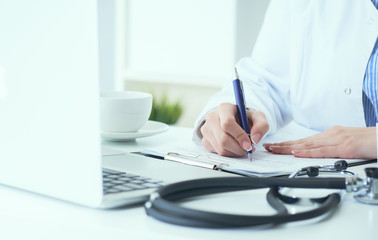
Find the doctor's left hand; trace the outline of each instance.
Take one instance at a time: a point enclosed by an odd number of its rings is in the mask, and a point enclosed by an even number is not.
[[[376,127],[348,127],[334,126],[322,132],[309,137],[298,140],[282,142],[280,143],[265,143],[263,145],[267,151],[278,154],[292,154],[296,157],[311,158],[345,158],[347,159],[352,158],[373,159],[377,158],[377,150]]]

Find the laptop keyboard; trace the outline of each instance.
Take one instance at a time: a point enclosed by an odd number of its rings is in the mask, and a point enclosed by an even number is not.
[[[158,188],[164,185],[162,181],[156,180],[149,178],[123,172],[109,169],[103,168],[103,194],[113,194],[138,190],[150,188]]]

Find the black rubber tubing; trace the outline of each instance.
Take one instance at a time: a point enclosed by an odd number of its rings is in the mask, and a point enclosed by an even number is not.
[[[290,214],[263,216],[235,215],[231,214],[215,213],[190,209],[182,207],[173,203],[173,202],[182,200],[186,198],[225,192],[273,187],[310,188],[345,189],[345,178],[297,178],[293,179],[281,178],[255,178],[233,177],[226,177],[224,178],[213,178],[192,180],[169,185],[158,190],[159,197],[151,202],[151,206],[145,208],[148,214],[162,221],[174,224],[197,227],[214,228],[227,228],[255,226],[267,224],[277,224],[307,219],[319,216],[331,210],[337,206],[340,201],[340,196],[336,193],[330,194],[318,208],[312,210],[291,215]]]

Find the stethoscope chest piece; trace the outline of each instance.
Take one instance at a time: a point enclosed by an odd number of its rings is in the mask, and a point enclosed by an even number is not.
[[[366,178],[367,176],[365,186],[367,186],[366,188],[362,189],[356,193],[354,197],[358,201],[362,203],[369,204],[378,204],[378,168],[365,168]]]

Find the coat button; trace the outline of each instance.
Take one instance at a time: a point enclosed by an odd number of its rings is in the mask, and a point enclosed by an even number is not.
[[[367,23],[370,25],[374,23],[374,19],[375,18],[371,17],[369,19],[368,17]]]
[[[350,95],[351,93],[351,88],[346,88],[345,87],[344,92],[346,95]]]

